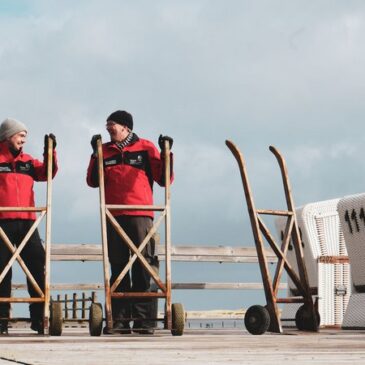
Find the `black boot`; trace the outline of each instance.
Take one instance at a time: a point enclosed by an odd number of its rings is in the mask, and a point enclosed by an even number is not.
[[[152,327],[148,325],[145,324],[147,323],[140,321],[134,321],[133,330],[133,332],[140,334],[149,335],[153,335],[154,333],[154,327]]]
[[[39,335],[43,335],[44,334],[44,330],[43,321],[42,319],[32,319],[30,328],[34,331],[38,332]]]
[[[8,322],[6,321],[1,321],[0,324],[0,335],[8,335]]]
[[[38,332],[38,334],[43,335],[44,333],[43,312],[44,314],[44,304],[36,303],[31,303],[29,306],[30,316],[31,320],[31,324],[30,328],[34,331]]]
[[[103,334],[109,335],[110,334],[117,334],[115,333],[122,334],[131,334],[132,332],[130,327],[129,322],[120,320],[115,320],[113,324],[113,328],[111,329],[106,326],[103,329]]]
[[[1,306],[0,315],[0,335],[7,335],[8,333],[8,321],[9,315],[8,308],[10,307],[7,302],[5,306],[4,305],[4,303],[1,303],[0,308]],[[4,307],[5,307],[6,308],[1,308]]]
[[[114,333],[127,334],[131,334],[131,329],[128,321],[115,320],[113,326],[113,331]]]
[[[144,300],[142,299],[135,303],[134,308],[134,316],[139,319],[134,321],[133,332],[141,334],[149,335],[153,335],[156,327],[156,323],[155,318],[157,318],[157,299],[146,299]]]

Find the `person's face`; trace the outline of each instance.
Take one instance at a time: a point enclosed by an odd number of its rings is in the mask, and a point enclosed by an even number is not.
[[[111,121],[106,122],[106,128],[110,136],[112,142],[120,142],[124,140],[128,135],[129,131],[127,127]]]
[[[13,149],[17,151],[21,150],[23,146],[26,142],[27,133],[26,131],[22,131],[16,134],[15,134],[7,139],[8,145]]]

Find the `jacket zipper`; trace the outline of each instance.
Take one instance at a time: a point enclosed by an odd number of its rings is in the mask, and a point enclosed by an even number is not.
[[[14,172],[16,181],[16,189],[17,203],[18,208],[20,204],[19,199],[19,192],[18,177],[16,172],[15,163],[14,161],[13,168]]]

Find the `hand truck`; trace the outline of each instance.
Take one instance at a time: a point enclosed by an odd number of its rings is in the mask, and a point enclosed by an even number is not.
[[[267,330],[271,332],[282,333],[282,328],[280,320],[279,303],[303,303],[296,313],[295,321],[298,329],[309,331],[318,331],[319,323],[319,314],[315,306],[311,293],[303,253],[300,235],[285,161],[283,157],[275,147],[271,146],[269,148],[276,158],[280,168],[285,194],[288,209],[284,211],[256,209],[248,178],[245,160],[241,152],[233,142],[226,140],[226,144],[237,161],[241,176],[257,254],[266,298],[266,306],[256,305],[250,307],[246,312],[244,320],[246,328],[251,334],[259,335],[265,333]],[[286,227],[280,248],[262,219],[261,215],[281,216],[286,217]],[[297,288],[298,296],[285,298],[278,298],[278,291],[281,277],[284,269]],[[272,281],[268,267],[268,262],[265,253],[263,236],[278,259],[273,281]],[[287,259],[288,246],[291,240],[294,247],[298,270],[298,274]]]
[[[19,297],[1,297],[0,302],[5,303],[44,303],[43,330],[46,335],[60,336],[62,332],[62,325],[63,323],[61,303],[54,302],[50,302],[50,262],[51,240],[51,216],[52,178],[53,154],[53,140],[48,136],[47,184],[46,203],[46,207],[0,207],[0,212],[40,212],[39,216],[34,222],[25,236],[17,248],[9,239],[2,228],[0,226],[0,244],[4,244],[8,248],[12,255],[8,263],[0,274],[0,283],[2,282],[16,260],[24,272],[27,278],[40,297],[33,298]],[[23,249],[44,217],[46,217],[45,234],[45,289],[42,291],[20,255]],[[28,318],[0,318],[0,320],[4,320],[12,322],[24,321],[29,322]]]
[[[184,333],[185,319],[185,313],[182,303],[171,303],[171,228],[170,185],[170,147],[168,141],[165,141],[165,203],[163,206],[137,205],[113,205],[105,203],[104,176],[104,168],[102,146],[102,141],[98,138],[97,145],[97,153],[99,180],[99,190],[103,256],[104,283],[105,293],[105,315],[107,331],[113,332],[112,302],[112,298],[165,298],[165,313],[163,318],[146,318],[146,320],[163,321],[164,325],[164,329],[170,330],[173,336],[180,336]],[[111,213],[112,210],[122,210],[145,210],[162,212],[161,214],[148,233],[143,241],[139,244],[132,241]],[[114,283],[110,284],[110,275],[109,260],[107,238],[107,218],[121,238],[123,243],[127,245],[132,254],[127,264],[116,279]],[[116,288],[126,275],[131,268],[137,258],[159,288],[157,292],[117,292]],[[151,265],[146,260],[142,254],[142,251],[156,232],[163,220],[165,221],[165,282],[163,282],[159,275]],[[97,319],[90,324],[95,330],[92,334],[97,336],[101,334],[102,330],[102,311],[100,307],[95,309]],[[132,318],[124,318],[127,320],[135,320]]]

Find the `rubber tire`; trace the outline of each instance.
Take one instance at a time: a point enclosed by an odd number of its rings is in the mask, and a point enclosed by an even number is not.
[[[265,305],[264,308],[268,311],[270,319],[270,323],[268,328],[267,331],[267,332],[271,332],[276,333],[277,331],[278,330],[274,330],[271,328],[273,323],[270,312],[268,309],[268,305]],[[273,320],[276,322],[276,319]],[[280,319],[279,320],[280,322]]]
[[[244,320],[245,326],[248,332],[254,335],[260,335],[265,333],[268,329],[270,325],[270,316],[268,310],[264,307],[260,305],[256,305],[249,307],[245,314]]]
[[[185,313],[183,305],[180,303],[173,303],[171,307],[172,321],[172,327],[171,332],[173,336],[182,336],[184,331],[185,323]]]
[[[89,308],[89,334],[92,336],[100,336],[102,332],[103,318],[103,314],[102,305],[99,303],[91,303],[91,304]]]
[[[52,302],[50,305],[50,315],[49,330],[49,334],[52,336],[61,336],[62,332],[63,325],[62,304],[59,302]]]
[[[313,328],[311,321],[310,322],[311,316],[311,312],[306,305],[302,305],[296,312],[295,321],[297,329],[303,331],[317,331],[319,327],[320,323],[320,316],[317,310],[315,311],[316,319],[316,328]]]

